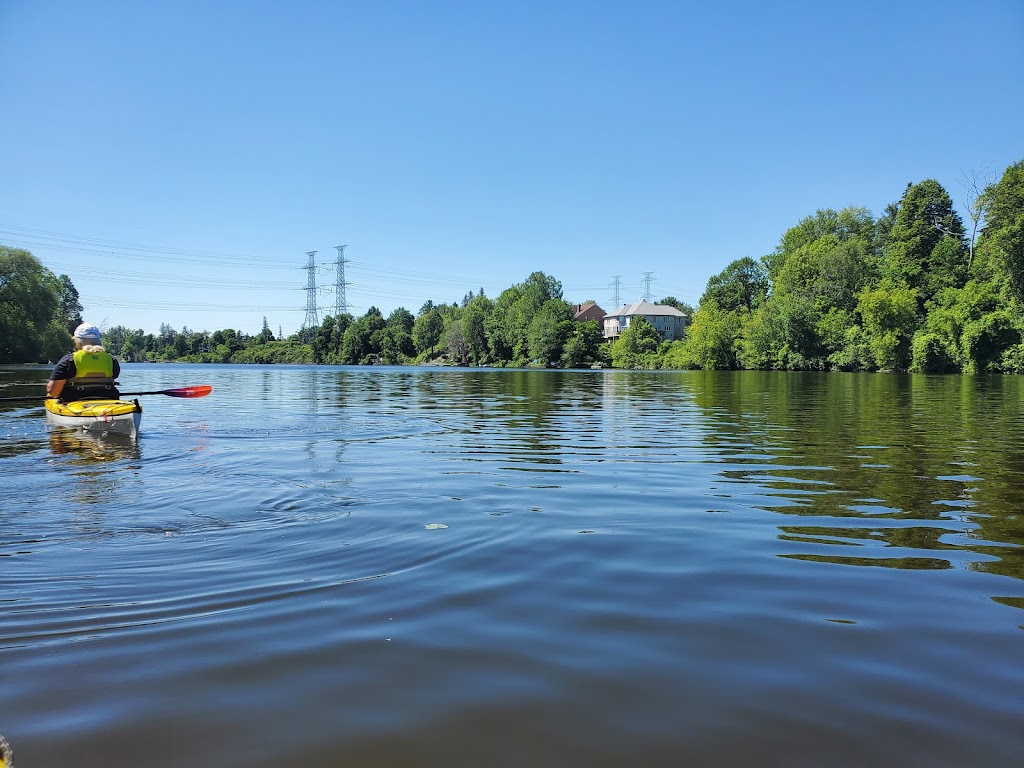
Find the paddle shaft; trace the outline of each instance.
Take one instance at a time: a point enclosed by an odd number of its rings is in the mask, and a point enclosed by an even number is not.
[[[202,385],[198,386],[153,391],[120,393],[123,396],[129,396],[152,395],[156,394],[182,398],[195,398],[207,396],[212,392],[212,386],[208,385]]]
[[[187,387],[162,390],[139,392],[131,392],[121,393],[121,397],[130,396],[153,395],[162,395],[181,398],[195,398],[207,396],[212,392],[212,386],[208,385],[200,385],[202,386]],[[46,395],[38,396],[6,397],[0,398],[0,402],[25,401],[35,401],[39,400],[54,399]]]

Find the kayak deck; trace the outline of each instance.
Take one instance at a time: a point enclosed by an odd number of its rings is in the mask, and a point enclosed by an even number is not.
[[[87,399],[64,403],[54,399],[46,399],[44,403],[47,421],[54,425],[79,429],[97,433],[111,433],[129,435],[137,434],[141,419],[142,409],[138,401],[106,399]]]

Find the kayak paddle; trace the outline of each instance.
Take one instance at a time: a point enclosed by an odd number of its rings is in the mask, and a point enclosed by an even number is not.
[[[195,386],[153,391],[121,393],[121,397],[147,395],[163,395],[180,398],[197,398],[209,395],[212,391],[212,385]]]
[[[209,395],[212,391],[212,385],[199,385],[201,386],[186,387],[171,389],[153,391],[121,393],[121,397],[131,396],[152,395],[163,395],[181,398],[197,398]],[[0,401],[19,401],[40,400],[53,399],[46,395],[36,396],[8,397],[0,397]]]

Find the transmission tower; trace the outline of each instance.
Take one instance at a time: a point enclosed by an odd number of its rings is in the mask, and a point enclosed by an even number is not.
[[[308,262],[304,269],[306,269],[308,274],[306,293],[307,291],[306,312],[304,322],[301,330],[306,330],[315,328],[319,326],[318,310],[317,305],[317,291],[315,274],[316,272],[315,258],[316,251],[307,252]]]
[[[651,285],[653,272],[643,272],[644,277],[643,281],[644,285],[644,292],[642,299],[647,302],[651,302]]]
[[[614,292],[612,302],[615,308],[618,308],[621,304],[620,290],[621,286],[621,275],[615,275],[613,281],[610,285],[614,288]]]
[[[335,311],[334,313],[336,317],[348,311],[348,307],[346,297],[346,287],[348,284],[345,278],[345,264],[349,262],[344,256],[344,250],[348,245],[335,246],[338,253],[337,261],[335,262],[336,270],[335,293]]]

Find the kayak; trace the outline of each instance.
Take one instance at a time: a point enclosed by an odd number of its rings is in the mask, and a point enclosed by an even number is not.
[[[137,400],[88,399],[64,403],[52,398],[44,401],[47,421],[53,425],[85,430],[92,433],[108,433],[133,436],[137,435],[143,410]]]
[[[88,399],[64,403],[52,398],[44,401],[47,421],[51,424],[59,426],[85,430],[94,433],[109,433],[136,436],[141,421],[142,409],[137,400],[132,401],[108,399]]]

